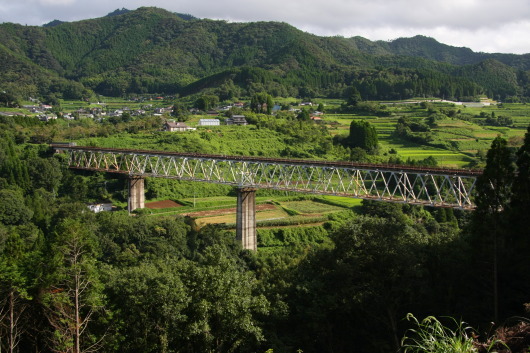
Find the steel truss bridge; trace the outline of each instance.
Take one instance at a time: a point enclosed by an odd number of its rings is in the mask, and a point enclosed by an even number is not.
[[[68,153],[68,164],[69,168],[114,173],[122,173],[134,178],[157,177],[231,185],[241,189],[258,189],[262,188],[327,195],[332,195],[374,200],[406,203],[419,205],[465,209],[474,209],[473,196],[477,177],[483,172],[476,170],[465,170],[393,165],[381,165],[288,159],[282,159],[154,151],[117,149],[60,145],[51,145],[58,151]]]

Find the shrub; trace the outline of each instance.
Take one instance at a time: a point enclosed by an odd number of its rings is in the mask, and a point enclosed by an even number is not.
[[[458,322],[454,319],[450,319],[456,325],[456,329],[451,329],[443,325],[439,320],[432,316],[428,316],[420,322],[410,313],[406,315],[409,321],[413,321],[416,325],[418,329],[411,329],[406,333],[411,335],[412,337],[405,336],[402,340],[402,345],[405,353],[467,353],[478,352],[474,344],[473,337],[469,335],[473,330],[469,327],[465,326],[464,322]]]

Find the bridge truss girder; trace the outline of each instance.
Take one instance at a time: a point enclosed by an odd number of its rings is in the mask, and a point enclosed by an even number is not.
[[[407,203],[437,207],[446,207],[466,209],[473,209],[472,195],[476,181],[476,176],[445,173],[361,167],[351,167],[305,163],[298,161],[294,163],[265,160],[241,160],[236,157],[208,156],[209,157],[144,152],[59,148],[70,155],[68,161],[70,168],[129,174],[131,176],[172,178],[182,180],[207,182],[230,185],[242,188],[262,188],[318,194],[342,196],[364,199]]]

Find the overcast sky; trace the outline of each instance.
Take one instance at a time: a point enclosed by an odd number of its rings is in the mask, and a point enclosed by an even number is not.
[[[174,12],[190,14],[199,18],[221,19],[235,22],[266,21],[280,21],[288,23],[304,31],[323,36],[341,35],[345,37],[360,36],[373,40],[390,40],[401,37],[411,37],[419,34],[429,36],[445,44],[468,47],[475,51],[524,54],[530,52],[530,0],[524,0],[302,0],[36,0],[0,0],[0,22],[11,22],[30,25],[41,25],[56,19],[64,21],[73,21],[104,16],[108,13],[123,7],[132,10],[142,6],[154,6]]]

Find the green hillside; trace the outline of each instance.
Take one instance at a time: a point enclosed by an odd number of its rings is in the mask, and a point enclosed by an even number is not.
[[[530,56],[475,53],[466,48],[455,48],[421,36],[389,42],[372,42],[363,38],[321,37],[303,32],[287,24],[275,22],[228,23],[172,13],[161,9],[144,7],[133,11],[123,9],[105,17],[69,23],[57,21],[43,27],[25,26],[8,23],[0,24],[0,52],[5,63],[0,70],[0,88],[25,100],[29,92],[45,97],[52,95],[67,98],[85,98],[93,92],[109,96],[150,93],[189,95],[205,89],[220,96],[229,87],[236,87],[228,96],[249,96],[255,92],[266,91],[275,96],[326,97],[347,97],[353,87],[359,91],[363,99],[400,99],[418,96],[436,96],[461,100],[474,98],[482,94],[505,100],[525,100],[530,96],[527,89]]]

